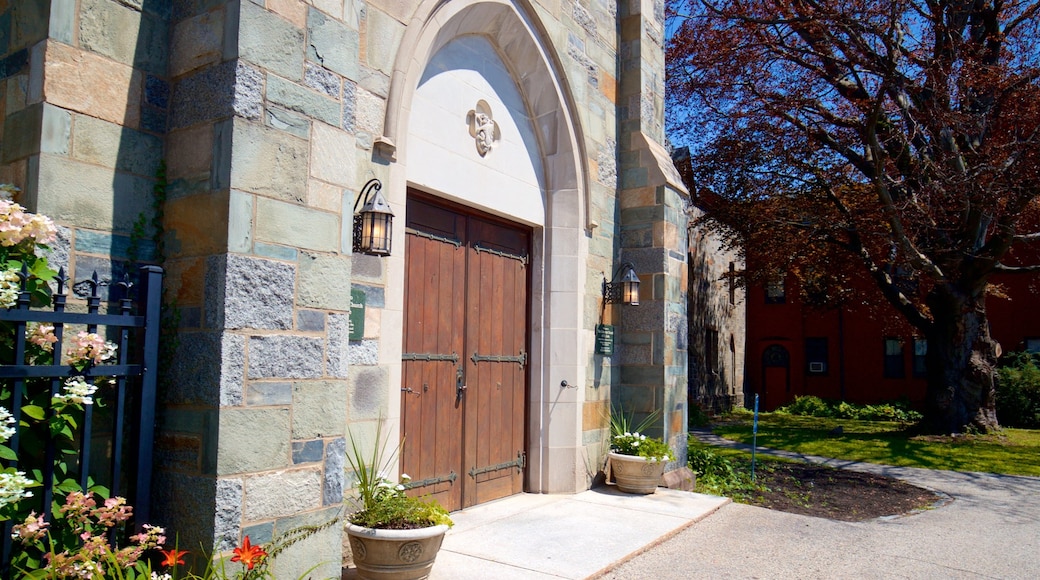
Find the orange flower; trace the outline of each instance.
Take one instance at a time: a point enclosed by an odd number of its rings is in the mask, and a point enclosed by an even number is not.
[[[247,566],[247,570],[252,570],[256,564],[260,562],[267,556],[267,552],[258,546],[252,546],[250,542],[249,536],[245,536],[241,547],[236,547],[233,551],[235,555],[231,558],[231,562],[240,562]]]
[[[161,553],[165,556],[161,564],[167,567],[186,564],[182,557],[189,552],[187,551],[180,551],[175,548],[171,550],[161,550]]]

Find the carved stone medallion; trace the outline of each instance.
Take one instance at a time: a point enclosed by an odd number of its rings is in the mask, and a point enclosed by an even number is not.
[[[486,156],[500,139],[501,135],[498,123],[494,121],[490,105],[485,100],[479,100],[474,109],[469,111],[467,118],[470,134],[474,138],[477,151],[481,157]]]

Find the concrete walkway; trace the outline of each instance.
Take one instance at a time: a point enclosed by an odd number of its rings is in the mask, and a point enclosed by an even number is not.
[[[759,453],[787,456],[894,477],[940,492],[945,499],[939,507],[912,515],[851,523],[791,514],[739,504],[725,505],[715,514],[601,576],[611,580],[633,579],[764,578],[776,579],[849,578],[983,578],[1040,579],[1040,478],[904,468],[829,459],[759,448]],[[700,432],[699,437],[713,443],[734,446],[740,445]]]
[[[572,495],[521,494],[451,514],[455,524],[447,534],[430,578],[436,580],[584,579],[596,575],[629,557],[663,541],[716,511],[730,500],[724,498],[660,488],[655,494],[647,496],[624,494],[611,487],[603,487]]]

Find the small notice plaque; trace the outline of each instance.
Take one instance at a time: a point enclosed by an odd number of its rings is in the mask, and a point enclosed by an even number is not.
[[[605,355],[612,355],[614,351],[614,325],[598,324],[595,328],[595,350],[596,354]]]
[[[366,294],[361,290],[352,289],[349,319],[349,340],[355,341],[364,339],[365,306],[366,302]]]

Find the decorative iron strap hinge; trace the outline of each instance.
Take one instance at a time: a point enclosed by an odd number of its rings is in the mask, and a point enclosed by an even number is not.
[[[474,467],[467,473],[472,477],[486,473],[515,467],[518,471],[522,471],[526,464],[526,453],[522,451],[518,451],[516,460],[495,465],[476,468],[478,467]]]
[[[525,254],[514,254],[491,248],[483,246],[478,242],[473,245],[475,251],[480,252],[486,252],[498,256],[520,261],[523,266],[526,266],[528,262],[528,256]]]
[[[456,365],[458,364],[459,356],[455,353],[450,354],[426,353],[406,353],[402,354],[402,361],[424,361],[428,362],[435,361],[449,361]]]
[[[432,240],[450,244],[458,248],[461,246],[461,241],[456,239],[441,236],[431,233],[410,228],[406,228],[406,234],[410,234]]]
[[[481,355],[475,352],[471,358],[474,363],[487,362],[514,362],[518,364],[522,367],[526,366],[527,356],[526,352],[521,351],[519,355]]]
[[[404,484],[403,485],[405,489],[413,489],[433,485],[444,482],[449,482],[453,484],[457,478],[457,475],[453,469],[448,475],[424,479],[419,481],[410,481]]]

